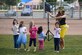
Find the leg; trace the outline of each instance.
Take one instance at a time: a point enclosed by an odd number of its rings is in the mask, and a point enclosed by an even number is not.
[[[66,26],[68,25],[61,25],[63,26],[59,26],[61,27],[60,36],[60,45],[63,50],[64,48],[64,38],[68,28]]]
[[[44,40],[39,40],[39,49],[42,50],[44,49]]]
[[[54,38],[54,49],[56,52],[56,38]]]
[[[39,39],[39,51],[41,48],[41,41]]]
[[[22,44],[24,45],[24,49],[26,52],[26,44]]]
[[[29,46],[30,48],[32,44],[32,39],[30,37]]]
[[[34,45],[34,52],[36,52],[36,39],[37,38],[33,39]]]
[[[16,35],[13,36],[14,40],[14,48],[16,48]]]
[[[33,39],[34,45],[35,48],[36,46],[36,39]]]
[[[57,51],[59,51],[60,39],[61,38],[57,38]]]
[[[29,46],[28,51],[30,51],[30,48],[32,44],[32,39],[30,37]]]
[[[16,48],[18,48],[18,43],[17,45],[18,36],[20,35],[16,35]]]
[[[60,40],[60,45],[63,50],[64,48],[64,39],[62,37]]]
[[[24,50],[26,51],[26,49],[27,37],[26,35],[23,35],[22,40],[22,42],[24,46]]]
[[[43,51],[44,48],[44,40],[41,40],[41,47]]]

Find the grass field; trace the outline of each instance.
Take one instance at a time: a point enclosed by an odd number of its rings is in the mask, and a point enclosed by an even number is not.
[[[66,46],[64,50],[60,50],[60,53],[56,53],[56,52],[54,52],[53,39],[51,41],[47,41],[47,40],[45,41],[45,49],[43,51],[39,51],[37,50],[37,52],[35,52],[35,53],[33,52],[33,47],[31,48],[32,50],[30,52],[26,52],[23,50],[23,46],[21,50],[18,51],[16,49],[13,48],[13,36],[12,35],[0,35],[0,55],[82,55],[82,36],[81,35],[68,35],[65,37],[65,45]],[[27,47],[28,47],[28,43],[27,43]],[[38,43],[37,46],[38,46]],[[29,39],[29,38],[28,38]],[[28,40],[29,41],[29,40]]]

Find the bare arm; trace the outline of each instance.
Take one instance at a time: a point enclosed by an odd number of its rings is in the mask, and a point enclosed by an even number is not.
[[[66,17],[66,15],[62,15],[64,16],[54,17],[57,19],[67,18]]]
[[[49,12],[46,12],[53,18],[54,18],[56,17]]]

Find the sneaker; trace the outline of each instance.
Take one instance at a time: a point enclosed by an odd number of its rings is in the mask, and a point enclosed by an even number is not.
[[[58,53],[59,53],[59,51],[55,51]]]
[[[34,52],[36,52],[36,47],[34,47]]]
[[[26,51],[26,49],[23,50]]]
[[[64,47],[61,49],[66,49]]]
[[[29,52],[30,50],[31,49],[26,50]]]
[[[36,52],[36,50],[33,51]]]
[[[29,52],[30,50],[30,46],[27,51]]]

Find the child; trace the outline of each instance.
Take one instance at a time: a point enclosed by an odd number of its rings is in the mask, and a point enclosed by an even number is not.
[[[41,25],[38,29],[37,34],[38,32],[38,36],[39,44],[39,50],[43,50],[44,48],[44,39],[46,35],[44,34],[42,26]]]
[[[26,52],[26,48],[27,38],[27,33],[26,35],[27,31],[25,25],[24,27],[24,23],[25,22],[21,21],[19,27],[19,36],[17,42],[18,40],[18,44],[20,47],[22,43],[24,45],[24,49]]]
[[[36,37],[37,31],[37,27],[35,26],[33,21],[31,21],[29,25],[29,29],[30,37],[29,46],[28,51],[30,51],[30,48],[33,42],[34,45],[34,52],[36,52]]]
[[[60,31],[61,29],[59,27],[59,23],[57,21],[55,24],[55,27],[54,31],[55,29],[54,41],[54,45],[55,47],[54,48],[57,53],[59,53],[59,49],[60,41]]]
[[[18,48],[17,40],[19,35],[18,30],[19,24],[18,26],[18,22],[15,18],[13,21],[13,27],[12,28],[14,40],[14,48],[18,49],[16,48]]]

